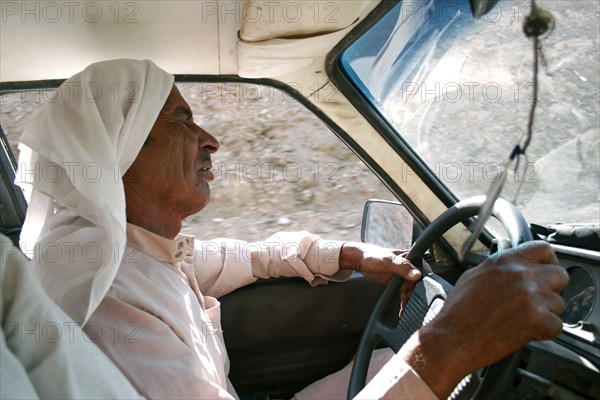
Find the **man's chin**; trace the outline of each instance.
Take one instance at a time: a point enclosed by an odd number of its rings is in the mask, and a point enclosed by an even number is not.
[[[197,211],[195,212],[199,212],[203,210],[208,204],[210,200],[210,189],[207,184],[207,189],[205,193],[203,193],[204,200],[201,204],[199,203],[198,207],[199,207]]]
[[[184,214],[184,219],[189,217],[202,211],[208,205],[209,201],[209,197],[207,194],[204,202],[202,203],[199,202],[194,204],[190,207],[189,206],[189,211]]]
[[[213,181],[215,178],[214,174],[212,171],[208,170],[205,171],[201,170],[198,172],[198,176],[200,181],[209,182]]]

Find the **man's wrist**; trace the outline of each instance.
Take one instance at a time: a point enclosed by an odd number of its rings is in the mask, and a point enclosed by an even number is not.
[[[447,398],[455,387],[468,372],[460,362],[454,347],[449,345],[444,340],[440,340],[440,333],[433,324],[429,324],[413,335],[405,345],[402,350],[404,360],[411,367],[439,398]]]
[[[357,246],[352,242],[344,242],[341,247],[340,251],[339,260],[339,270],[351,270],[360,271],[360,261],[363,255],[363,251]]]

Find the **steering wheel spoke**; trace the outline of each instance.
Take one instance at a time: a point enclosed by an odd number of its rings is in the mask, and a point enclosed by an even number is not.
[[[386,324],[379,322],[376,326],[374,332],[376,337],[382,341],[395,352],[396,352],[401,348],[404,343],[401,339],[402,334],[401,329],[399,324],[395,327],[391,327]]]
[[[411,297],[403,311],[400,319],[396,318],[394,327],[389,322],[375,321],[374,334],[380,338],[388,347],[397,352],[416,331],[431,320],[440,310],[447,295],[451,291],[452,286],[442,278],[434,274],[429,274],[416,284]]]

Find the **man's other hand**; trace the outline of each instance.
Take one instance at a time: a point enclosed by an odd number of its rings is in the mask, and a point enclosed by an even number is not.
[[[340,252],[340,269],[350,269],[360,272],[366,277],[381,283],[387,284],[394,275],[399,275],[405,279],[400,289],[401,305],[401,313],[405,307],[417,281],[422,277],[421,272],[412,265],[405,257],[407,252],[400,250],[391,250],[374,245],[355,242],[345,242]]]
[[[399,275],[409,281],[418,281],[421,277],[421,272],[412,265],[405,257],[407,253],[400,250],[391,250],[374,245],[354,242],[346,242],[342,247],[339,261],[340,269],[353,270],[360,272],[368,278],[381,283],[387,284],[394,275]]]
[[[486,260],[479,266],[464,273],[447,299],[443,308],[433,321],[414,335],[402,350],[405,359],[439,397],[446,397],[464,376],[499,360],[533,340],[551,339],[561,332],[562,324],[559,315],[563,312],[565,305],[559,294],[568,283],[568,276],[565,270],[559,267],[557,259],[549,245],[542,242],[530,242],[505,252],[500,258]]]

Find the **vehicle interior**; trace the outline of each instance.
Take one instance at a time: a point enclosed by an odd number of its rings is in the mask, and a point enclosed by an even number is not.
[[[16,2],[2,0],[0,28],[0,81],[2,138],[1,233],[17,243],[27,206],[26,196],[13,182],[18,173],[17,144],[11,140],[11,121],[22,118],[21,99],[51,101],[62,81],[96,61],[120,58],[149,59],[175,76],[178,85],[204,85],[205,89],[235,85],[238,95],[246,87],[272,88],[298,103],[326,126],[337,143],[352,152],[385,192],[385,199],[353,205],[364,210],[362,218],[340,206],[343,193],[328,181],[323,186],[341,219],[353,223],[364,242],[411,250],[409,258],[419,266],[424,259],[435,273],[419,284],[402,319],[398,320],[398,279],[386,287],[355,273],[348,281],[312,287],[298,277],[262,280],[222,297],[222,326],[231,363],[230,379],[242,398],[288,398],[307,385],[342,368],[355,357],[366,375],[364,359],[376,346],[397,349],[427,320],[462,274],[496,252],[525,241],[540,240],[550,243],[571,280],[562,294],[567,306],[562,333],[552,341],[533,342],[508,358],[467,378],[452,398],[600,399],[600,228],[600,4],[595,0],[488,1],[484,0],[338,1],[278,1],[224,0],[214,1]],[[116,87],[110,95],[127,96],[129,88]],[[360,370],[354,378],[357,391],[361,386]],[[532,13],[534,3],[547,12]],[[308,140],[299,135],[295,147]],[[292,196],[304,196],[303,191],[290,191]],[[369,187],[357,187],[370,197]],[[318,194],[305,201],[320,202]]]

